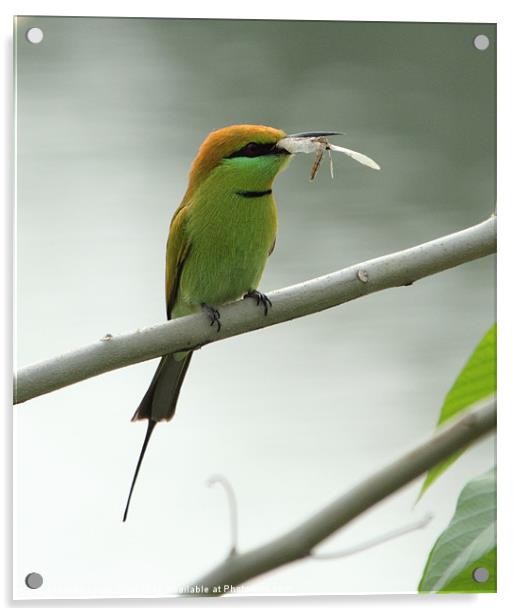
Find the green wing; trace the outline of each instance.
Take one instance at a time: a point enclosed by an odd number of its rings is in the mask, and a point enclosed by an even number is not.
[[[177,210],[174,215],[171,222],[167,244],[166,257],[166,289],[167,317],[170,319],[177,295],[182,268],[190,248],[190,244],[186,228],[186,223],[188,210],[187,206],[182,204]]]

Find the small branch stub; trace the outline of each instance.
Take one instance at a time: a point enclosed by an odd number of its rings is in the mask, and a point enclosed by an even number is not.
[[[369,279],[369,277],[367,271],[363,269],[359,269],[357,272],[357,278],[363,283],[367,283]]]

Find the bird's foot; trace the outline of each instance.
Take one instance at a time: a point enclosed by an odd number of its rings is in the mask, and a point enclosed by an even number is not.
[[[272,303],[270,299],[266,295],[262,293],[257,290],[249,290],[244,296],[244,298],[252,298],[256,300],[256,306],[262,305],[264,312],[265,317],[268,313],[268,308],[272,307]]]
[[[221,329],[220,312],[215,308],[204,303],[201,304],[203,309],[207,314],[209,318],[210,322],[210,327],[216,324],[218,333]]]

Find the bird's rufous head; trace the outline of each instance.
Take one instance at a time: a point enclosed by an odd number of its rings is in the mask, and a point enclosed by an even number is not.
[[[282,168],[290,157],[290,153],[281,148],[277,148],[277,142],[286,136],[285,131],[267,126],[257,125],[232,125],[211,132],[200,146],[198,153],[192,165],[189,180],[189,189],[192,190],[199,186],[211,176],[218,175],[218,182],[237,182],[243,190],[258,188],[263,185],[271,184],[275,176]]]

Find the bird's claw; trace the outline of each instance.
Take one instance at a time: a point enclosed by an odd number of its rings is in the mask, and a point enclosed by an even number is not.
[[[202,304],[202,307],[207,314],[209,318],[210,322],[210,327],[216,324],[218,333],[221,329],[220,312],[215,308],[206,304]]]
[[[256,300],[256,306],[263,305],[264,315],[267,316],[269,307],[272,307],[272,303],[270,299],[264,294],[256,290],[249,290],[244,296],[244,298],[252,298]]]

